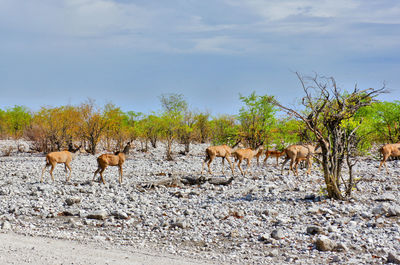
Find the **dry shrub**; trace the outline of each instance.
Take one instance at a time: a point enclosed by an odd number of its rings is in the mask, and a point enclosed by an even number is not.
[[[47,151],[47,139],[41,127],[37,125],[33,125],[25,131],[25,137],[33,142],[33,145],[32,150],[39,152]]]

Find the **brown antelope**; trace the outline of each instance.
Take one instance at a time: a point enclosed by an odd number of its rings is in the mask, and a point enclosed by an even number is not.
[[[266,164],[267,159],[270,157],[275,157],[276,159],[276,166],[278,166],[279,158],[280,157],[284,155],[285,155],[285,153],[284,151],[280,152],[281,151],[274,150],[268,151],[270,150],[265,150],[265,152],[262,149],[261,152],[257,153],[256,157],[257,159],[257,165],[259,165],[259,158],[264,152],[265,154],[264,162],[262,163]]]
[[[275,150],[269,151],[267,149],[266,154],[266,156],[264,160],[264,164],[266,164],[267,159],[271,156],[271,157],[275,157],[276,159],[276,164],[278,167],[279,157],[280,157],[286,154],[285,153],[284,151],[279,151]]]
[[[382,164],[384,164],[386,169],[387,174],[388,173],[388,169],[386,164],[386,160],[390,157],[399,157],[400,155],[400,143],[395,143],[397,144],[386,144],[379,149],[379,152],[382,154],[383,158],[381,162],[380,163],[378,171],[380,172]]]
[[[122,179],[123,171],[122,166],[126,160],[126,156],[129,152],[130,146],[130,142],[128,142],[122,152],[117,152],[114,154],[104,154],[100,155],[97,159],[98,167],[96,171],[94,173],[93,180],[94,180],[97,173],[99,173],[103,184],[105,184],[105,181],[103,177],[103,173],[107,166],[118,166],[120,175],[119,177],[119,181],[120,185],[122,183]]]
[[[261,147],[258,152],[255,156],[257,160],[257,166],[259,166],[259,161],[260,155],[261,157],[264,152],[264,149]]]
[[[282,165],[281,174],[283,174],[283,168],[287,161],[291,159],[290,164],[289,172],[293,171],[296,176],[298,176],[298,163],[302,160],[306,160],[307,170],[307,175],[309,175],[311,171],[312,162],[314,153],[317,148],[315,146],[307,144],[308,145],[292,145],[288,146],[283,152],[287,155]],[[293,169],[293,163],[295,167],[295,172]]]
[[[42,173],[40,182],[42,183],[43,181],[43,176],[45,171],[47,167],[51,166],[50,173],[53,183],[55,180],[53,175],[53,171],[56,165],[60,163],[63,163],[65,167],[65,171],[68,172],[67,167],[69,170],[69,174],[66,179],[67,183],[68,182],[71,176],[72,171],[70,166],[69,164],[72,160],[74,158],[75,154],[81,147],[81,146],[75,149],[74,149],[71,144],[69,147],[69,151],[62,151],[52,152],[46,155],[46,164],[44,168],[42,169]]]
[[[251,160],[258,154],[259,154],[262,149],[262,147],[260,146],[255,149],[249,148],[239,149],[233,152],[232,155],[235,156],[236,160],[237,162],[238,160],[238,167],[243,177],[244,175],[245,177],[245,173],[250,169],[251,165]],[[241,164],[244,159],[248,160],[247,161],[247,167],[245,172],[244,173],[241,167]]]
[[[233,154],[232,153],[237,147],[240,142],[239,140],[232,148],[226,145],[212,146],[208,147],[206,150],[206,157],[202,164],[201,176],[203,174],[204,164],[208,161],[207,166],[208,164],[208,170],[209,174],[212,174],[210,167],[211,162],[216,158],[214,157],[221,157],[222,159],[222,173],[225,174],[224,171],[224,163],[225,159],[227,160],[231,168],[232,174],[233,176],[234,174],[234,168],[232,163],[229,157]]]

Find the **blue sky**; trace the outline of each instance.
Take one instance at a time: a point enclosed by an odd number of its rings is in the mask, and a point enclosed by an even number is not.
[[[164,93],[182,93],[192,109],[218,113],[236,114],[241,106],[239,94],[248,95],[253,91],[260,95],[275,95],[283,104],[294,105],[303,94],[294,71],[309,75],[316,73],[334,77],[340,87],[352,89],[357,82],[358,88],[381,87],[384,81],[392,93],[381,96],[382,100],[400,100],[400,1],[396,0],[269,0],[171,0],[167,1],[137,0],[40,0],[36,1],[16,0],[0,0],[0,108],[23,104],[36,111],[40,106],[54,106],[83,103],[87,98],[95,99],[97,104],[102,105],[111,102],[127,110],[146,112],[160,110],[159,96]]]

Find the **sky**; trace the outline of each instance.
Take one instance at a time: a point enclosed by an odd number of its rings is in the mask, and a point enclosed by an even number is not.
[[[357,84],[358,88],[381,88],[384,83],[391,92],[380,97],[380,100],[400,100],[400,0],[182,0],[38,0],[34,1],[18,0],[0,0],[0,108],[4,109],[16,105],[24,105],[34,111],[43,106],[77,105],[91,98],[101,107],[110,102],[127,111],[149,112],[161,110],[160,95],[171,93],[182,94],[192,110],[207,111],[213,115],[224,114],[237,114],[242,105],[239,95],[248,96],[254,91],[259,95],[273,95],[284,105],[295,106],[304,94],[295,72],[305,75],[317,74],[334,77],[338,85],[344,89],[351,90]]]

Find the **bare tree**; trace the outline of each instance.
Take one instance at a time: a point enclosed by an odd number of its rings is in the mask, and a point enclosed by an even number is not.
[[[384,84],[380,89],[369,88],[362,90],[358,90],[357,84],[351,92],[343,90],[338,87],[334,78],[315,75],[311,77],[302,76],[296,72],[298,78],[306,95],[302,99],[302,104],[306,109],[302,111],[298,111],[275,102],[278,107],[304,122],[307,127],[314,135],[322,149],[322,158],[321,162],[327,191],[329,197],[335,199],[344,199],[351,196],[351,191],[355,184],[355,179],[353,175],[353,168],[356,162],[354,158],[358,143],[360,140],[356,133],[362,121],[361,119],[357,124],[349,122],[360,108],[371,104],[376,96],[387,91]],[[345,162],[348,167],[347,179],[345,179],[342,170]]]

